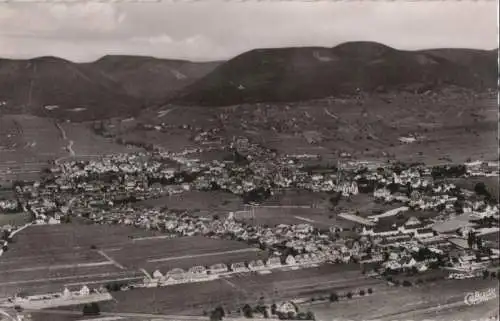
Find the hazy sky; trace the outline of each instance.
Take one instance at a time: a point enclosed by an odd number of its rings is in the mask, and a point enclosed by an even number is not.
[[[198,60],[226,59],[248,50],[261,47],[306,46],[324,46],[331,47],[341,42],[363,40],[377,41],[401,49],[414,49],[444,47],[462,47],[492,49],[497,47],[497,1],[395,1],[318,1],[312,2],[298,1],[231,1],[209,0],[195,2],[167,1],[157,3],[128,3],[124,4],[89,2],[50,4],[24,3],[0,3],[0,57],[30,58],[35,56],[52,55],[76,61],[90,61],[107,54],[132,54]]]

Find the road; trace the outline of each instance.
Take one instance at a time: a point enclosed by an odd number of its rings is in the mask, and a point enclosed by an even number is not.
[[[151,263],[156,262],[161,262],[174,260],[185,259],[200,257],[218,255],[229,254],[234,253],[238,253],[253,252],[260,251],[260,249],[254,248],[244,248],[246,249],[231,250],[227,251],[215,252],[201,254],[193,255],[188,255],[176,257],[170,257],[158,259],[152,259],[147,261]]]
[[[157,314],[137,313],[106,312],[101,312],[99,316],[106,317],[112,317],[145,318],[150,318],[166,320],[177,321],[207,321],[209,317],[201,316],[170,315]],[[25,309],[24,312],[30,313],[64,315],[76,315],[81,316],[82,312],[78,311],[58,310],[47,309],[43,310]],[[231,321],[249,321],[245,318],[224,317],[224,320]],[[265,319],[253,318],[252,321],[260,321],[264,320],[269,321],[277,321],[277,319]]]
[[[61,134],[62,139],[69,142],[66,148],[70,155],[68,156],[73,157],[76,155],[76,154],[73,149],[74,142],[73,140],[69,140],[68,138],[65,130],[61,124],[57,122],[55,122],[56,127],[58,128]],[[55,161],[57,163],[61,158]]]

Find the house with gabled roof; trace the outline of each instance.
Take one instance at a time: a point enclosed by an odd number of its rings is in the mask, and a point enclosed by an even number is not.
[[[253,260],[248,263],[248,267],[249,269],[254,271],[264,269],[265,267],[265,265],[263,261],[261,260]]]
[[[238,262],[231,264],[231,270],[234,272],[248,272],[249,270],[246,266],[244,262]]]
[[[152,277],[155,279],[162,279],[164,277],[162,273],[158,270],[156,270],[152,273]]]
[[[297,264],[297,262],[294,256],[290,255],[288,255],[285,260],[285,263],[288,265],[293,265]]]
[[[228,272],[228,270],[229,270],[227,265],[223,263],[219,263],[210,266],[209,269],[210,274],[218,274]]]
[[[169,278],[176,280],[183,280],[187,279],[186,276],[186,274],[184,270],[180,268],[175,268],[167,272],[166,276],[167,280]]]
[[[207,270],[205,266],[194,266],[189,269],[188,272],[189,273],[193,276],[202,276],[207,275]]]
[[[266,265],[268,267],[273,268],[281,266],[281,259],[278,257],[271,257],[267,260]]]

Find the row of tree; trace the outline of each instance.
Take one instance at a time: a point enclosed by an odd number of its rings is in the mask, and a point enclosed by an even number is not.
[[[258,313],[265,318],[270,318],[271,316],[275,316],[282,320],[315,320],[315,316],[313,312],[309,311],[305,312],[299,312],[297,306],[296,309],[297,312],[289,312],[285,313],[278,310],[278,306],[274,303],[269,307],[261,302],[253,308],[248,304],[243,305],[243,307],[236,312],[243,314],[244,317],[249,319],[254,318],[254,315]],[[220,321],[230,312],[226,312],[222,306],[218,306],[211,311],[210,310],[209,316],[211,321]]]

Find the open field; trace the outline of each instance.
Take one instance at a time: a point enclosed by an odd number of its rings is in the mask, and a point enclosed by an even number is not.
[[[186,130],[166,133],[154,130],[135,130],[130,131],[119,136],[123,140],[128,143],[149,145],[151,144],[172,152],[181,152],[186,149],[191,148],[199,147],[197,143],[196,143],[188,138],[192,134]]]
[[[58,123],[53,119],[27,115],[1,115],[0,120],[0,179],[21,179],[30,180],[37,179],[41,171],[49,165],[49,161],[69,157],[94,157],[107,154],[133,152],[138,148],[129,149],[95,134],[85,124],[75,123]]]
[[[396,320],[440,320],[444,321],[459,320],[477,320],[490,315],[487,314],[495,310],[498,315],[498,298],[471,306],[467,306],[464,302],[464,298],[469,292],[482,291],[492,288],[497,288],[498,295],[498,284],[491,280],[475,280],[446,281],[407,288],[402,287],[394,288],[389,288],[385,291],[380,292],[374,291],[373,295],[355,298],[351,300],[332,303],[325,303],[309,305],[303,305],[303,309],[311,309],[315,314],[317,319],[321,321],[334,320],[338,321],[357,320],[379,320],[383,321]]]
[[[333,224],[334,224],[335,220],[334,216],[327,209],[315,208],[302,208],[280,207],[254,207],[254,218],[249,217],[240,219],[254,225],[262,225],[273,226],[281,224],[310,224],[319,228],[327,228]]]
[[[208,265],[216,263],[223,263],[244,261],[248,261],[261,256],[261,251],[236,241],[222,240],[199,237],[186,237],[170,239],[152,239],[139,241],[135,241],[127,246],[120,249],[107,251],[103,251],[128,268],[144,268],[150,272],[159,269],[164,273],[173,268],[177,267],[186,269],[198,265]]]
[[[140,150],[136,146],[130,149],[122,145],[117,144],[113,139],[109,139],[96,135],[86,124],[76,123],[62,123],[60,126],[64,132],[63,135],[69,142],[73,141],[72,149],[74,150],[76,156],[98,156],[106,154],[113,154],[133,152]]]
[[[37,293],[61,291],[64,285],[77,285],[90,284],[97,286],[115,280],[138,280],[145,276],[139,269],[145,269],[150,272],[159,269],[164,273],[173,268],[187,269],[197,265],[209,265],[217,263],[232,263],[267,258],[265,253],[255,248],[249,247],[240,242],[199,237],[164,238],[161,234],[131,227],[104,225],[88,225],[64,224],[62,225],[31,226],[16,235],[13,243],[0,259],[0,284],[2,291],[1,296],[12,295],[21,290]]]
[[[22,212],[23,213],[18,213],[6,214],[0,213],[0,226],[7,225],[14,225],[12,226],[19,225],[23,225],[31,221],[31,214]]]
[[[284,190],[275,191],[273,195],[262,203],[263,206],[275,206],[279,205],[294,206],[313,206],[320,207],[324,208],[329,206],[329,198],[332,196],[327,193],[323,192],[314,192],[305,190],[295,189],[282,189]]]
[[[188,210],[196,212],[201,215],[212,214],[226,214],[230,211],[236,211],[243,208],[243,202],[241,198],[235,195],[229,193],[214,191],[207,192],[199,191],[190,191],[185,193],[176,194],[155,199],[150,199],[143,201],[137,204],[148,206],[159,207],[166,207],[170,209]]]
[[[48,166],[48,161],[67,154],[64,150],[64,142],[61,138],[53,120],[27,115],[5,115],[0,117],[0,179],[32,179],[37,178],[41,170]]]
[[[139,274],[134,271],[124,271],[90,246],[94,245],[98,249],[102,246],[123,246],[131,242],[128,236],[152,236],[156,234],[133,228],[99,225],[47,225],[45,226],[32,226],[15,235],[14,241],[0,259],[0,283],[2,292],[0,296],[12,295],[21,290],[26,290],[30,293],[39,293],[61,291],[65,284],[130,277]]]
[[[176,124],[182,123],[205,128],[224,127],[224,136],[244,135],[253,141],[274,149],[283,154],[319,154],[325,159],[336,160],[341,152],[350,153],[354,159],[375,160],[398,160],[431,164],[439,164],[451,162],[463,162],[470,157],[487,160],[497,159],[497,104],[496,97],[486,97],[457,93],[448,93],[440,95],[427,95],[403,93],[397,95],[387,94],[365,96],[361,100],[331,98],[309,101],[289,103],[258,103],[216,108],[190,107],[177,108],[162,119],[150,111],[138,118],[139,122],[152,124],[165,122]],[[397,139],[415,133],[419,138],[415,143],[403,144]],[[136,135],[138,139],[148,143],[150,137],[140,137],[133,130],[128,135]],[[315,142],[308,142],[306,133],[315,132]],[[225,116],[221,122],[218,118],[219,114]],[[166,144],[175,147],[174,141]]]
[[[341,199],[335,208],[336,211],[350,211],[357,212],[357,216],[366,217],[373,215],[379,214],[401,206],[397,204],[393,205],[390,204],[376,203],[374,197],[370,194],[359,193],[361,194],[354,195],[348,198],[341,198]]]
[[[246,303],[255,303],[262,295],[266,301],[304,297],[310,297],[318,293],[328,293],[332,291],[340,292],[348,289],[386,287],[378,280],[365,278],[360,273],[357,266],[324,265],[324,266],[293,271],[274,271],[270,274],[264,275],[249,273],[238,277],[194,284],[175,285],[161,288],[137,289],[125,292],[119,292],[114,295],[116,302],[107,302],[101,307],[101,311],[113,311],[128,312],[126,311],[194,315],[200,315],[204,309],[208,310],[219,304],[232,311]]]

